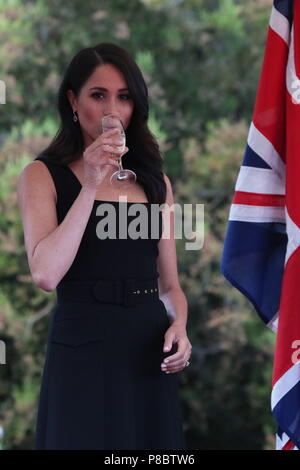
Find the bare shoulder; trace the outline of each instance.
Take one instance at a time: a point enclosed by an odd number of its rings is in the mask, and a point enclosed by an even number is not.
[[[47,199],[52,202],[54,201],[55,205],[57,200],[56,189],[52,177],[46,165],[42,161],[38,160],[34,160],[25,165],[20,174],[18,180],[17,186],[19,199],[29,191],[36,194],[36,195],[41,194],[44,196],[43,200]]]
[[[168,176],[164,173],[163,174],[164,180],[166,184],[166,202],[168,205],[172,205],[174,202],[174,200],[172,186],[171,182]]]
[[[34,280],[35,274],[33,264],[33,255],[37,244],[57,227],[56,196],[55,186],[50,173],[48,169],[44,163],[40,161],[34,161],[27,164],[21,171],[17,184],[17,189],[18,203],[24,231],[24,237],[25,245],[28,257],[29,266]]]

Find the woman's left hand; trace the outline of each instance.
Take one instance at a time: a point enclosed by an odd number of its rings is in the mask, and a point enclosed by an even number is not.
[[[174,373],[182,370],[186,367],[186,363],[189,359],[191,354],[192,348],[191,344],[187,336],[186,329],[182,324],[178,324],[176,322],[172,323],[166,332],[164,338],[165,338],[163,351],[167,352],[171,350],[173,344],[177,344],[177,352],[174,354],[165,358],[161,366],[161,370],[167,373]]]

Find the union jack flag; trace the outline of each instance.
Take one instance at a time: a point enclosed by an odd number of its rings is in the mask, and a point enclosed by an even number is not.
[[[275,0],[271,11],[264,57],[253,114],[243,161],[237,180],[230,212],[221,266],[221,270],[225,277],[251,301],[262,319],[277,335],[273,371],[271,407],[278,426],[275,448],[285,450],[300,450],[300,444],[300,173],[300,0]]]

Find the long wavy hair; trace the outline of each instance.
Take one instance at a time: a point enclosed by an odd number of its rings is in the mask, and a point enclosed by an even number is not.
[[[124,75],[134,106],[130,123],[126,131],[126,144],[129,149],[126,155],[126,168],[133,170],[137,176],[137,181],[143,188],[149,202],[161,204],[165,202],[166,196],[166,185],[162,173],[163,161],[157,141],[149,129],[147,124],[149,112],[147,87],[140,69],[130,55],[123,49],[115,44],[107,43],[101,43],[95,46],[82,49],[74,56],[67,68],[58,92],[57,106],[61,121],[59,129],[51,142],[39,155],[44,157],[48,160],[59,165],[67,165],[80,157],[85,149],[84,141],[79,122],[74,122],[72,109],[67,96],[67,90],[71,89],[77,97],[82,87],[94,71],[97,66],[108,63],[117,67]]]

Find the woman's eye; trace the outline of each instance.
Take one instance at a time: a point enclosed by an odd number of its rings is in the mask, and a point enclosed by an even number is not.
[[[95,92],[91,94],[91,97],[96,98],[102,97],[104,96],[103,93],[97,92]]]
[[[101,92],[95,92],[91,94],[91,97],[97,99],[101,99],[105,98],[104,94]],[[130,100],[131,98],[132,97],[128,94],[122,94],[118,97],[122,100]]]
[[[131,99],[130,95],[128,94],[121,94],[123,95],[119,95],[122,100],[127,100]]]

